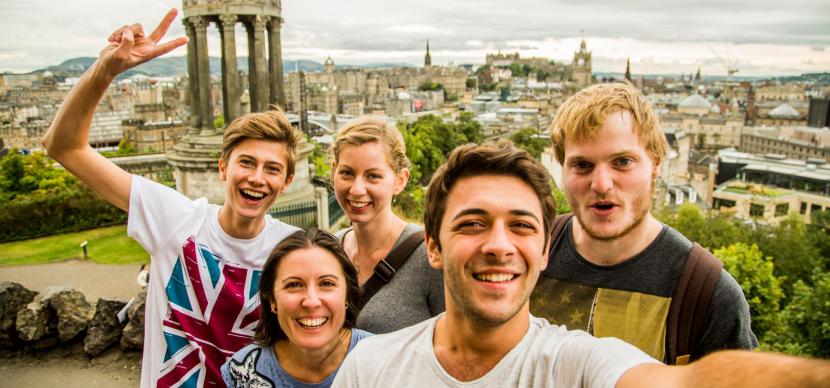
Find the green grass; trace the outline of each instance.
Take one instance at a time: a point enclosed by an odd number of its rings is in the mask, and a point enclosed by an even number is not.
[[[80,243],[87,240],[88,258],[93,262],[109,264],[148,263],[150,258],[144,249],[136,242],[127,236],[126,225],[115,226],[34,239],[0,244],[0,266],[48,263],[75,258],[82,259],[83,254]]]

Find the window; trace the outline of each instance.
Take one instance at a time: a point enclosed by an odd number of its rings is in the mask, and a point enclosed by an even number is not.
[[[736,203],[735,201],[717,198],[715,198],[713,203],[713,207],[716,209],[720,210],[724,208],[729,208],[734,207]]]
[[[806,214],[808,204],[804,202],[802,202],[800,208],[800,214]]]
[[[811,207],[811,213],[813,213],[821,210],[821,206],[817,204],[812,204]]]
[[[787,214],[789,209],[789,204],[787,203],[783,203],[781,204],[777,204],[775,208],[775,217],[778,217],[783,216]]]
[[[759,204],[750,204],[750,216],[753,217],[762,217],[764,213],[764,206]]]

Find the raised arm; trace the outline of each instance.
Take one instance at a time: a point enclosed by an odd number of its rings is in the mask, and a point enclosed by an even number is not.
[[[624,373],[616,385],[617,388],[649,387],[745,387],[752,388],[775,387],[830,387],[830,361],[824,360],[803,358],[771,353],[732,350],[716,352],[686,366],[669,366],[654,364],[641,365],[633,368]]]
[[[131,182],[131,176],[123,170],[91,148],[88,143],[90,126],[95,108],[116,76],[126,70],[171,51],[187,42],[187,38],[182,37],[162,44],[157,43],[164,36],[177,14],[176,9],[170,9],[156,29],[146,36],[140,24],[124,26],[115,31],[108,39],[109,43],[101,52],[98,58],[82,77],[63,102],[42,143],[48,154],[97,193],[110,203],[124,210],[128,210]]]

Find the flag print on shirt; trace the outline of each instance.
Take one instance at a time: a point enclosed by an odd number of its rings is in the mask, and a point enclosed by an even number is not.
[[[191,236],[182,247],[182,255],[178,257],[171,276],[164,288],[169,302],[167,315],[162,324],[166,348],[164,361],[156,387],[185,387],[224,386],[220,372],[221,365],[238,350],[250,343],[259,317],[259,300],[257,293],[260,271],[245,267],[235,266],[215,255],[205,246],[197,243]]]

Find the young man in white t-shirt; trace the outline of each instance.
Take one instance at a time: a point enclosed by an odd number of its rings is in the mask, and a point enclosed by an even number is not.
[[[66,98],[42,143],[50,155],[107,201],[129,213],[128,234],[139,242],[152,256],[145,316],[145,336],[141,386],[223,386],[219,369],[228,357],[249,343],[259,316],[257,292],[260,269],[268,254],[279,241],[297,229],[270,217],[266,212],[293,178],[297,144],[301,138],[281,111],[248,114],[232,122],[225,132],[218,167],[221,179],[227,187],[223,206],[208,204],[204,198],[193,201],[172,189],[126,172],[93,150],[88,143],[89,129],[95,108],[110,84],[118,74],[187,43],[186,37],[158,44],[175,18],[177,11],[171,10],[153,32],[146,36],[140,24],[122,27],[110,36],[108,45]]]
[[[771,355],[759,352],[731,351],[719,352],[684,367],[666,366],[618,338],[595,338],[582,331],[570,331],[529,314],[529,298],[541,271],[547,265],[549,240],[555,212],[549,176],[544,168],[527,153],[507,144],[461,146],[452,152],[446,163],[435,172],[428,189],[425,206],[426,241],[430,264],[444,273],[446,313],[418,324],[392,333],[366,338],[347,356],[334,382],[335,387],[612,387],[806,386],[826,384],[830,376],[830,362]]]

